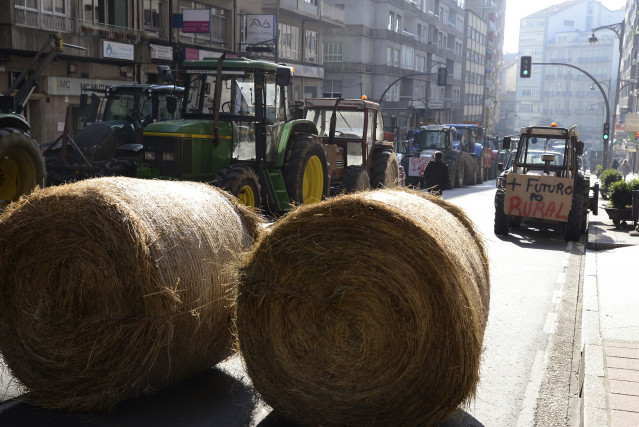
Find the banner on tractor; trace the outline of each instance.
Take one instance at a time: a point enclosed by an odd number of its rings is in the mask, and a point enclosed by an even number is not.
[[[571,208],[575,180],[544,175],[529,175],[507,174],[504,209],[507,215],[536,218],[564,222],[568,222],[568,214]]]

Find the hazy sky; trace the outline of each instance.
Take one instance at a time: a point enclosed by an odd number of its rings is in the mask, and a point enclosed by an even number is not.
[[[507,0],[506,8],[504,44],[503,49],[504,53],[518,53],[518,46],[520,19],[534,13],[553,5],[563,3],[561,0],[537,0],[531,1],[523,0]],[[611,10],[617,10],[621,7],[625,6],[627,0],[600,0],[599,2]]]

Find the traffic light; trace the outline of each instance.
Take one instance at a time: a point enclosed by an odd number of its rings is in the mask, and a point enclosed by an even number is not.
[[[440,86],[446,86],[447,82],[447,68],[443,67],[439,68],[438,67],[437,78],[437,85]]]
[[[531,75],[531,70],[532,60],[531,56],[522,56],[520,60],[520,77],[525,78],[529,78]]]
[[[608,124],[607,122],[603,124],[603,140],[605,141],[609,140],[609,122]]]

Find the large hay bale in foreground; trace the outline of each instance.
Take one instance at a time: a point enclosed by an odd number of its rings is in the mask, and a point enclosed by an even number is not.
[[[282,218],[256,244],[241,272],[237,321],[239,342],[249,376],[263,399],[284,417],[301,425],[436,425],[474,395],[478,379],[483,336],[489,308],[489,271],[483,244],[471,223],[460,209],[440,198],[401,190],[380,190],[372,192],[341,196],[320,204],[303,206]]]
[[[259,230],[259,218],[238,205],[232,197],[206,184],[117,178],[101,178],[40,190],[12,205],[0,218],[0,350],[10,370],[28,392],[29,401],[48,408],[72,410],[108,410],[121,400],[155,390],[211,367],[226,358],[233,351],[232,326],[236,291],[231,264],[237,263],[239,254],[248,250]]]

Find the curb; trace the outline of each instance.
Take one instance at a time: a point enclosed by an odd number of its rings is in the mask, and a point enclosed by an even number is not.
[[[589,226],[588,235],[588,241],[594,243],[586,245],[586,252],[584,274],[582,318],[582,354],[580,370],[580,393],[581,397],[580,410],[581,414],[580,421],[580,427],[606,427],[610,425],[608,413],[609,409],[606,387],[604,352],[600,330],[599,311],[596,250],[601,249],[596,242],[596,230]]]

